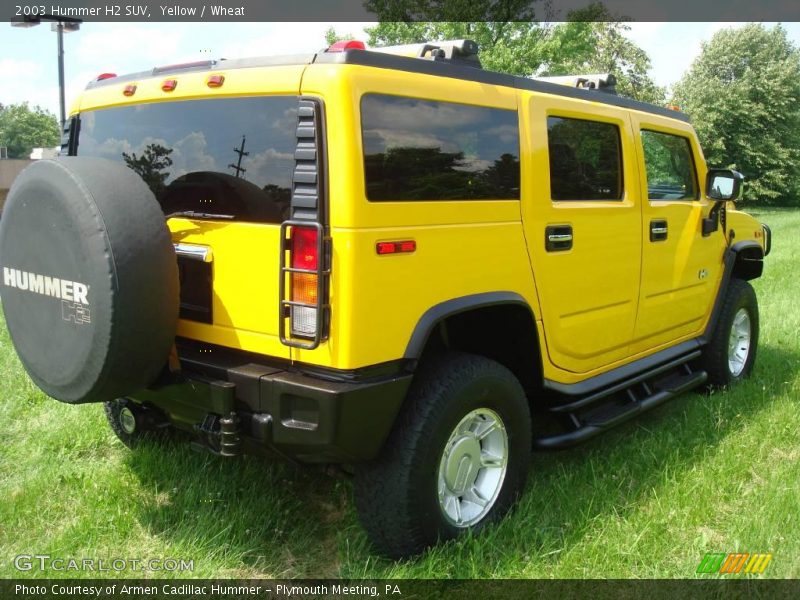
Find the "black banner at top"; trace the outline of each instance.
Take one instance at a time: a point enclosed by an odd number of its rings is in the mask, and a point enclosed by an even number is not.
[[[444,2],[425,0],[302,0],[295,2],[280,0],[0,0],[0,19],[7,21],[74,19],[90,22],[329,22],[366,21],[564,21],[578,9],[578,20],[603,20],[604,13],[636,21],[676,22],[800,21],[800,1],[790,0],[601,0],[607,12],[587,8],[598,0],[448,0]]]

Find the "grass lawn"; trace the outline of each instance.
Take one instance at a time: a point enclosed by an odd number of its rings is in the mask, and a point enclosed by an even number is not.
[[[734,389],[709,395],[688,394],[575,450],[534,456],[528,488],[515,512],[481,537],[441,546],[413,560],[395,563],[373,554],[355,516],[349,481],[331,478],[319,471],[253,458],[228,460],[193,452],[187,446],[150,444],[130,452],[110,433],[100,405],[68,406],[46,398],[26,377],[0,321],[0,556],[0,577],[19,577],[11,562],[17,554],[48,554],[59,557],[192,558],[195,577],[407,577],[411,578],[478,577],[582,578],[597,577],[692,577],[705,552],[773,552],[765,577],[800,577],[800,259],[800,211],[772,211],[757,215],[773,228],[775,242],[762,279],[754,282],[760,302],[761,339],[754,377]],[[31,576],[59,577],[59,572],[28,572]],[[95,576],[104,574],[71,572],[69,576]]]

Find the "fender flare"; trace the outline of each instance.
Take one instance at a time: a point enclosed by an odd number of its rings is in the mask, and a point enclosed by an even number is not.
[[[715,330],[721,308],[740,253],[744,251],[757,250],[764,259],[764,249],[759,243],[752,240],[744,240],[734,244],[726,249],[723,258],[723,274],[722,279],[707,326],[700,340],[703,345],[711,338]]]
[[[435,305],[428,309],[420,318],[411,335],[404,354],[405,359],[415,360],[419,359],[429,339],[431,334],[439,323],[451,316],[474,309],[500,305],[521,305],[528,309],[535,323],[535,317],[529,303],[518,293],[507,291],[498,291],[475,294],[451,299]]]

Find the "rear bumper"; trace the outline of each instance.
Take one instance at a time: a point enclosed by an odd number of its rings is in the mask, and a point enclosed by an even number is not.
[[[213,421],[213,416],[226,417],[233,411],[238,418],[243,452],[258,453],[266,449],[302,462],[318,463],[357,462],[371,459],[377,455],[390,432],[411,381],[411,373],[398,373],[367,381],[334,381],[292,370],[287,366],[272,366],[239,360],[230,365],[223,360],[214,364],[204,363],[207,368],[201,369],[182,353],[181,359],[184,369],[179,376],[158,386],[133,395],[134,400],[158,408],[179,428],[209,437],[200,431],[201,425]]]

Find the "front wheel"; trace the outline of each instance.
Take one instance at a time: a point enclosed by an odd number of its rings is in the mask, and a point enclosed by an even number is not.
[[[439,541],[455,538],[468,530],[477,531],[501,517],[512,505],[525,485],[531,450],[531,428],[528,402],[519,382],[509,370],[496,362],[481,356],[451,353],[422,368],[416,377],[404,406],[381,456],[356,468],[355,501],[361,521],[376,548],[394,559],[416,554]]]
[[[759,315],[756,295],[751,285],[746,280],[732,279],[729,284],[714,333],[703,353],[703,368],[708,372],[708,384],[712,387],[726,387],[748,377],[755,362],[759,333]]]

